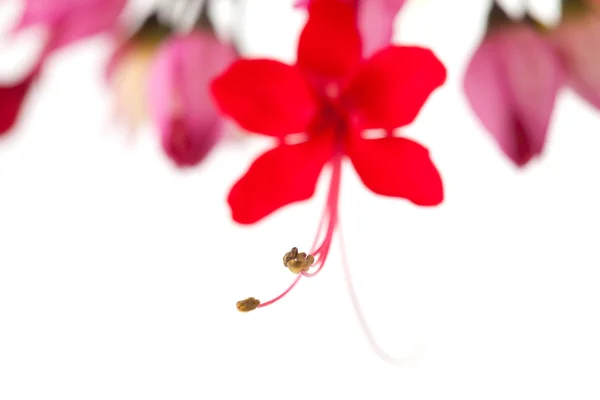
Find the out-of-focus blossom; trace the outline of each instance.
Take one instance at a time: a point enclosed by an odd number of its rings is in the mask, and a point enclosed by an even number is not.
[[[344,0],[349,4],[353,5],[357,13],[357,17],[363,43],[363,52],[366,58],[379,49],[389,44],[392,38],[394,22],[397,14],[407,1],[405,0]],[[297,0],[295,4],[298,7],[304,7],[308,8],[312,0]]]
[[[187,167],[196,165],[203,160],[220,138],[222,131],[222,120],[215,108],[210,97],[209,86],[211,80],[238,57],[233,46],[218,39],[212,31],[199,28],[191,33],[170,38],[161,46],[152,64],[149,79],[149,102],[151,117],[159,131],[161,142],[164,150],[171,160],[179,167]]]
[[[123,10],[127,0],[25,0],[25,8],[19,22],[15,28],[15,33],[33,26],[44,26],[48,31],[50,51],[99,33],[115,28],[117,19]]]
[[[18,33],[30,27],[41,26],[47,30],[47,37],[46,42],[32,69],[21,81],[6,85],[0,86],[0,136],[11,130],[18,118],[24,101],[30,88],[39,75],[46,59],[53,51],[74,42],[113,28],[119,15],[126,4],[126,0],[26,0],[24,10],[18,23],[12,33]]]
[[[549,33],[553,42],[562,59],[568,74],[568,81],[571,87],[584,99],[600,110],[600,11],[591,0],[563,0],[563,14],[560,24]]]
[[[483,125],[487,129],[501,149],[517,166],[523,167],[534,157],[541,153],[545,143],[550,120],[558,92],[564,81],[564,73],[561,61],[548,40],[537,33],[533,27],[525,21],[512,21],[495,2],[490,13],[488,32],[469,63],[464,78],[464,87],[469,104]]]
[[[382,129],[388,131],[411,123],[432,92],[446,81],[446,69],[430,50],[418,47],[387,46],[366,60],[361,57],[361,43],[352,6],[340,0],[315,0],[311,3],[308,19],[300,37],[296,65],[290,65],[267,59],[239,60],[212,82],[212,92],[220,110],[247,130],[279,139],[279,145],[258,157],[230,191],[228,199],[234,221],[243,224],[256,223],[286,205],[311,198],[324,165],[330,164],[333,170],[325,209],[320,225],[323,238],[318,234],[309,255],[292,250],[284,259],[284,265],[300,276],[281,296],[261,304],[254,299],[240,302],[237,307],[243,311],[272,304],[288,293],[301,276],[311,277],[317,274],[324,265],[338,221],[338,207],[342,159],[348,155],[364,185],[376,194],[406,199],[419,206],[435,206],[443,201],[442,180],[425,147],[409,139],[390,135],[377,139],[365,138],[362,134],[365,129]],[[307,140],[294,144],[286,142],[289,134],[304,133]]]
[[[147,18],[139,29],[131,36],[124,39],[120,39],[107,65],[106,72],[106,78],[112,89],[115,101],[116,116],[128,125],[130,133],[134,133],[141,124],[149,119],[148,104],[148,81],[152,62],[161,43],[172,34],[172,29],[159,21],[156,14],[152,14]]]

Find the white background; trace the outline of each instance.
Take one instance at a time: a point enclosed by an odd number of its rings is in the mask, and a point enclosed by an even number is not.
[[[469,111],[461,90],[461,73],[482,32],[488,1],[412,0],[398,20],[397,42],[426,44],[434,49],[449,69],[449,83],[433,95],[416,121],[404,131],[428,146],[445,179],[446,202],[437,209],[419,209],[404,201],[378,197],[365,190],[349,165],[344,171],[341,204],[341,221],[358,296],[376,337],[389,352],[401,357],[425,343],[415,362],[397,368],[375,357],[358,325],[344,283],[337,243],[321,276],[302,282],[282,303],[248,314],[237,313],[234,302],[251,295],[265,300],[283,290],[293,277],[281,265],[281,256],[294,244],[302,249],[310,245],[324,201],[326,174],[313,201],[288,207],[253,227],[239,227],[231,222],[225,200],[227,189],[269,141],[225,141],[199,169],[179,171],[164,157],[152,130],[144,128],[132,143],[120,129],[105,130],[111,98],[101,78],[103,63],[110,50],[102,38],[88,41],[55,55],[31,97],[16,131],[0,143],[0,399],[179,399],[598,399],[600,395],[600,282],[599,227],[600,116],[566,89],[560,96],[544,158],[519,172],[499,152]],[[291,61],[304,16],[282,0],[247,0],[244,36],[248,56],[267,55]],[[6,76],[9,65],[25,63],[5,36],[0,44],[0,63]],[[555,20],[558,7],[547,0],[533,2],[539,17]],[[4,32],[9,27],[7,10],[3,17]],[[520,6],[515,0],[509,5],[518,13]]]

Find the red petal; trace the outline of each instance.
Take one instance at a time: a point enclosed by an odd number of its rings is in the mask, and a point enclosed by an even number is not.
[[[394,137],[388,137],[380,139],[369,139],[355,138],[349,142],[348,153],[357,172],[364,184],[375,193],[386,196],[405,198],[417,205],[424,206],[432,206],[440,204],[444,198],[442,181],[439,173],[429,156],[429,151],[421,145],[409,139]]]
[[[303,132],[316,112],[316,102],[311,90],[300,71],[296,68],[274,60],[262,59],[254,60],[240,60],[232,64],[224,73],[213,80],[211,87],[213,97],[218,107],[223,114],[232,118],[243,128],[250,131],[271,136],[283,136],[287,134]]]
[[[325,163],[329,160],[333,148],[330,141],[319,139],[313,139],[303,143],[291,145],[282,145],[266,152],[256,159],[242,178],[234,185],[229,194],[228,199],[232,214],[232,218],[237,222],[243,224],[251,224],[257,222],[278,209],[288,204],[309,199],[314,193],[319,176]]]
[[[13,126],[18,117],[24,100],[34,79],[34,74],[31,74],[22,81],[12,86],[0,86],[0,136],[8,132]]]
[[[419,47],[397,46],[388,46],[376,54],[362,65],[357,75],[351,82],[344,92],[344,96],[356,110],[366,128],[377,128],[392,129],[406,125],[413,121],[431,93],[445,82],[447,73],[445,68],[431,50]]]
[[[341,0],[313,0],[309,7],[309,17],[299,39],[297,61],[298,65],[308,73],[324,78],[335,79],[345,78],[360,62],[362,49],[360,36],[357,24],[356,7],[349,2]]]

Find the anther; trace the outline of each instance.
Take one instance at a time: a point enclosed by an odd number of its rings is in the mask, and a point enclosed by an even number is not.
[[[251,297],[244,300],[238,301],[236,304],[238,311],[243,312],[248,312],[256,309],[260,304],[260,300]]]
[[[293,273],[297,274],[308,271],[314,262],[314,257],[303,252],[298,253],[298,248],[294,247],[284,255],[283,260],[284,265]]]

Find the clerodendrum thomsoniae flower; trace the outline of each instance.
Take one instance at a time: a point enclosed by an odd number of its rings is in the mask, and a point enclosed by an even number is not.
[[[410,139],[394,136],[392,131],[413,121],[430,94],[446,80],[446,69],[430,50],[419,47],[387,46],[367,59],[362,58],[361,42],[353,6],[342,0],[313,0],[309,8],[309,17],[300,37],[296,65],[290,65],[267,59],[239,60],[212,82],[212,91],[219,109],[246,130],[278,138],[279,145],[258,157],[245,174],[232,188],[228,198],[234,220],[243,224],[252,224],[287,204],[308,199],[312,196],[323,166],[331,164],[331,176],[325,208],[313,246],[305,253],[293,248],[283,256],[283,264],[298,276],[280,296],[264,302],[251,298],[236,303],[239,311],[249,311],[270,305],[280,300],[302,279],[316,276],[325,265],[338,222],[338,206],[343,158],[349,158],[365,186],[377,194],[407,199],[419,206],[435,206],[443,201],[443,188],[440,175],[431,160],[427,149]],[[286,144],[286,135],[299,132],[306,134],[306,141],[294,144]],[[363,136],[365,129],[381,129],[388,133],[382,138],[370,139]]]

